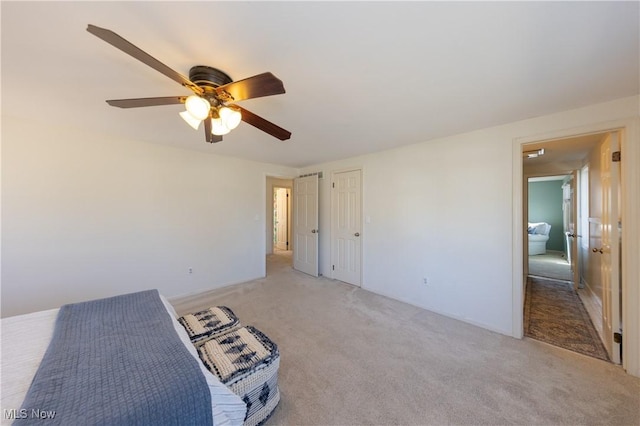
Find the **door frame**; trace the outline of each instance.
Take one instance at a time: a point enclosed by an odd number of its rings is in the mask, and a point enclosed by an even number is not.
[[[291,237],[292,230],[291,221],[291,210],[292,206],[291,201],[292,196],[291,195],[293,191],[290,187],[275,185],[272,187],[274,195],[278,189],[284,189],[286,193],[286,219],[287,249],[285,250],[292,250]],[[274,239],[273,250],[275,252],[277,244],[275,240],[277,239],[276,234],[276,228],[274,225],[272,239],[273,241]],[[275,208],[271,218],[273,221],[275,213]]]
[[[573,222],[573,235],[571,242],[571,256],[568,256],[570,260],[573,276],[573,287],[575,291],[577,291],[582,278],[581,271],[582,267],[579,250],[579,234],[581,226],[580,222],[579,207],[580,207],[578,203],[580,190],[579,183],[579,169],[573,171],[571,175],[570,186],[570,191],[572,191],[571,200],[571,222]]]
[[[267,241],[270,237],[273,241],[273,233],[274,231],[272,227],[273,219],[273,191],[275,187],[290,188],[290,200],[289,219],[291,220],[294,213],[294,205],[293,200],[294,196],[293,191],[293,180],[296,177],[266,173],[265,172],[263,182],[263,201],[264,209],[263,216],[261,215],[256,215],[256,221],[261,216],[263,221],[263,226],[262,226],[264,237],[263,243],[264,267],[262,277],[266,276],[266,255],[275,252],[273,242],[271,242],[271,252],[269,253],[267,249]],[[291,187],[284,185],[276,184],[270,185],[269,179],[284,180],[291,181]],[[295,248],[290,233],[289,250],[293,250]]]
[[[517,137],[512,140],[512,180],[513,184],[512,223],[512,327],[512,335],[517,338],[523,338],[523,327],[524,287],[525,283],[523,250],[525,226],[523,222],[523,185],[522,146],[529,143],[547,141],[575,136],[612,131],[620,131],[620,148],[624,156],[621,165],[621,216],[624,222],[622,230],[622,266],[621,270],[623,303],[623,360],[622,367],[630,374],[640,377],[640,285],[637,280],[640,275],[640,221],[632,218],[640,218],[640,169],[636,166],[640,165],[640,117],[630,118],[559,130],[535,136]]]
[[[523,217],[523,225],[524,229],[527,229],[529,220],[528,215],[529,200],[528,187],[528,180],[532,178],[558,176],[571,176],[575,173],[572,171],[557,171],[555,172],[546,172],[523,175],[523,209],[522,213]],[[523,243],[521,250],[523,251],[523,268],[524,280],[529,275],[528,264],[528,244]],[[574,283],[577,274],[579,277],[579,270],[578,273],[573,275]],[[575,209],[573,214],[575,215]]]

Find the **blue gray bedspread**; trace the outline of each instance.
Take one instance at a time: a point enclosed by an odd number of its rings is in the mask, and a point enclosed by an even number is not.
[[[20,411],[26,415],[13,424],[106,425],[212,425],[211,398],[206,381],[196,361],[180,340],[156,289],[88,302],[66,305],[60,309],[51,343],[36,374]],[[55,414],[46,420],[36,417],[44,414]],[[29,337],[25,336],[24,344],[28,345]]]

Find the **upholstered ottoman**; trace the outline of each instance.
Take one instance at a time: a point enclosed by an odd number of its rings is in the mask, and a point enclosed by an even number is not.
[[[239,320],[232,310],[224,306],[217,306],[191,314],[187,314],[177,319],[179,323],[185,328],[193,344],[198,345],[203,343],[208,339],[219,336],[240,327]]]
[[[251,326],[246,326],[209,340],[198,347],[198,353],[205,366],[235,393],[241,397],[247,406],[247,413],[244,424],[248,426],[260,425],[267,420],[277,405],[280,399],[277,377],[279,365],[279,354],[277,346],[263,333]]]

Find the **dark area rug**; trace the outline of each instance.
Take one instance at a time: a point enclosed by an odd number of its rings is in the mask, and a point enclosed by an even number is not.
[[[533,277],[529,277],[526,291],[524,321],[525,328],[524,332],[525,336],[576,352],[604,360],[609,360],[607,353],[579,297],[570,283]]]

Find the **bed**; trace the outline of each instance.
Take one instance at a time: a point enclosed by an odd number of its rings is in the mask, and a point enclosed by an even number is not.
[[[75,304],[56,309],[1,319],[2,343],[2,424],[41,424],[43,418],[48,418],[47,424],[157,424],[160,417],[166,422],[168,412],[173,418],[172,424],[242,425],[247,412],[246,404],[203,365],[184,328],[179,324],[173,307],[155,290],[84,303],[91,305]],[[93,383],[89,386],[74,385],[79,395],[70,397],[59,379],[61,361],[50,358],[56,354],[56,346],[73,347],[74,343],[67,343],[68,335],[75,333],[76,328],[92,331],[90,324],[95,315],[106,333],[96,334],[95,340],[106,346],[85,349],[81,341],[81,357],[91,352],[85,373],[73,373],[79,377],[86,373],[88,377],[84,379],[72,377],[80,383]],[[97,381],[103,362],[107,365],[124,364],[121,374],[124,378],[112,377],[112,372]],[[126,353],[138,345],[151,348],[148,364],[145,357],[126,358]],[[124,297],[144,293],[144,300],[137,298],[132,308],[133,318],[121,306]],[[153,317],[147,325],[143,320],[136,331],[134,320],[136,312],[143,312],[142,318]],[[114,334],[119,322],[124,323],[125,336]],[[62,327],[58,318],[67,316],[71,321],[69,327]],[[115,407],[103,407],[103,400],[115,401]],[[92,403],[98,407],[98,413],[86,412]],[[103,307],[109,305],[113,312],[105,315]],[[71,358],[76,370],[81,369],[75,358]],[[114,380],[120,385],[109,387],[109,380]],[[166,345],[170,350],[157,349],[157,345]],[[105,318],[117,318],[106,326]],[[79,305],[87,312],[78,316]],[[165,383],[153,381],[168,379],[176,382]],[[160,352],[167,352],[166,359],[160,357]],[[50,396],[57,391],[62,391],[62,395]],[[128,359],[128,363],[116,362],[120,359]],[[71,352],[62,347],[58,352]],[[143,386],[144,383],[155,383],[151,386]],[[108,301],[100,305],[90,303]],[[50,388],[42,388],[42,381]],[[75,402],[66,401],[75,398]]]
[[[528,222],[528,256],[546,254],[546,245],[549,239],[551,225],[545,222],[532,223]]]

